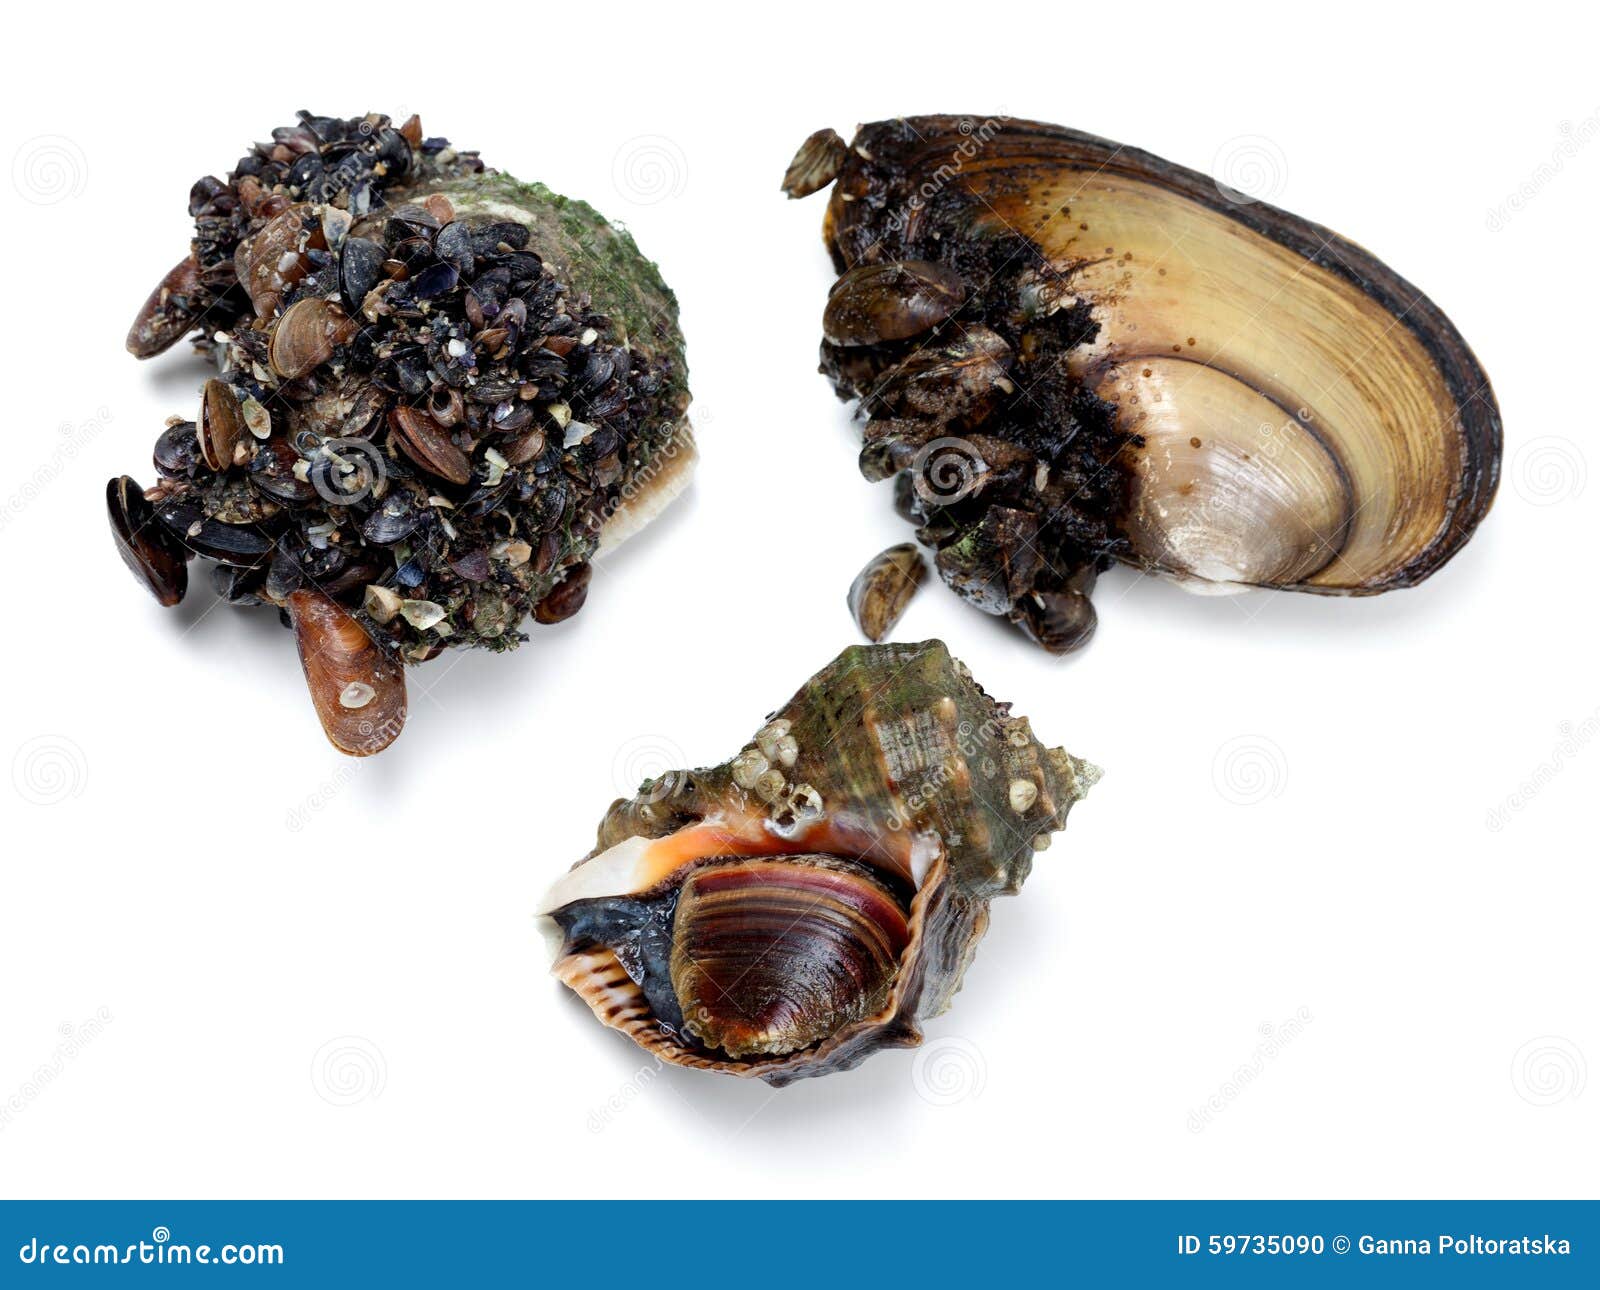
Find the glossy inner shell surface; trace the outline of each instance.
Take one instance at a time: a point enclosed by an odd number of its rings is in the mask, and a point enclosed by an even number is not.
[[[1061,398],[1032,351],[1112,408],[1119,439],[1110,452],[1100,435],[1101,462],[1122,475],[1098,548],[1092,536],[1060,563],[1106,555],[1190,579],[1364,595],[1426,578],[1460,548],[1489,506],[1498,476],[1501,427],[1488,381],[1456,329],[1428,298],[1359,247],[1303,219],[1224,191],[1214,180],[1138,150],[1047,124],[922,116],[863,127],[840,165],[824,236],[841,271],[901,261],[935,261],[966,279],[967,299],[942,330],[984,323],[1006,340],[1018,394],[978,431],[1027,448],[1027,437],[1003,426],[1016,408]],[[823,360],[844,392],[867,396],[894,379],[895,339],[874,358],[829,340]],[[1046,335],[1086,308],[1060,364]],[[930,287],[920,281],[912,314],[925,315]],[[931,508],[924,503],[911,517],[926,524]],[[1035,454],[1046,471],[1059,464],[1047,454]]]
[[[602,839],[621,817],[637,820],[642,809],[707,814],[658,840],[633,835],[599,851],[554,888],[543,903],[562,940],[553,973],[587,1003],[598,1018],[672,1064],[768,1079],[775,1083],[852,1066],[879,1047],[913,1045],[921,1038],[913,1014],[923,975],[922,955],[931,904],[937,904],[949,870],[936,841],[875,837],[876,827],[862,817],[821,819],[784,837],[760,803],[747,801],[725,768],[711,768],[673,785],[670,804],[650,803],[650,790],[608,815]],[[946,960],[959,954],[953,941],[939,950]]]

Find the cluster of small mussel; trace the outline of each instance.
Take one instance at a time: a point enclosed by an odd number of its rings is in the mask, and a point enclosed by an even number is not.
[[[396,129],[382,115],[345,121],[302,114],[301,125],[275,131],[223,180],[200,180],[190,197],[197,230],[191,253],[156,289],[130,332],[129,349],[146,357],[194,330],[222,370],[205,385],[197,418],[172,421],[154,448],[160,482],[145,491],[125,476],[107,487],[112,524],[125,559],[164,605],[183,598],[191,555],[214,561],[216,588],[233,603],[279,605],[329,691],[306,663],[313,698],[330,738],[346,752],[374,752],[398,734],[404,676],[390,661],[420,662],[453,645],[505,648],[521,641],[520,622],[558,623],[584,604],[591,557],[632,473],[676,435],[687,399],[670,293],[658,287],[657,337],[633,335],[561,273],[584,262],[575,254],[558,270],[529,243],[552,212],[593,223],[587,234],[610,234],[594,214],[533,187],[484,175],[481,161],[422,134],[415,117]]]

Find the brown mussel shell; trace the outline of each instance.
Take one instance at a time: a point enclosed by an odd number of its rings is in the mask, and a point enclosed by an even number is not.
[[[107,508],[115,544],[125,564],[162,605],[170,608],[180,603],[187,591],[188,581],[187,565],[188,553],[167,535],[139,485],[128,476],[120,476],[107,484]]]
[[[452,442],[448,431],[426,414],[414,408],[402,407],[390,413],[390,423],[397,443],[407,457],[429,474],[458,485],[465,485],[471,479],[471,464],[466,455]]]
[[[292,380],[306,375],[332,358],[337,348],[355,333],[355,325],[337,305],[319,298],[305,298],[290,306],[275,323],[269,352],[272,368],[279,376]]]
[[[868,477],[912,476],[911,515],[944,577],[983,608],[1007,615],[1050,649],[1085,641],[1094,620],[1070,579],[1120,561],[1185,582],[1364,596],[1421,582],[1458,552],[1491,506],[1502,454],[1500,416],[1485,373],[1454,326],[1433,302],[1369,253],[1325,229],[1153,155],[1061,127],[1018,120],[931,115],[864,125],[839,164],[823,232],[840,276],[825,310],[823,364],[843,397],[860,397],[869,416],[861,467]],[[896,327],[840,326],[841,296]],[[927,301],[933,280],[938,303],[962,302],[941,319]],[[944,462],[949,487],[928,476],[929,462]]]
[[[195,424],[199,449],[206,464],[211,470],[220,472],[228,469],[233,463],[236,448],[242,436],[248,433],[238,398],[225,382],[214,378],[207,381],[203,389],[200,415]]]
[[[208,299],[201,280],[201,267],[192,253],[165,274],[141,307],[126,338],[126,348],[138,358],[153,357],[171,347],[196,325]]]
[[[553,973],[587,1002],[597,1017],[669,1063],[782,1083],[854,1067],[877,1049],[920,1043],[922,1021],[946,1008],[988,924],[989,901],[1019,889],[1039,852],[1100,773],[1093,766],[1036,740],[1028,722],[988,696],[940,642],[849,647],[784,705],[734,758],[719,766],[658,776],[606,812],[594,851],[554,885],[541,907],[560,944]]]
[[[336,601],[319,591],[301,588],[285,598],[302,666],[316,713],[331,744],[351,756],[366,756],[383,750],[398,736],[405,722],[407,701],[403,665],[378,646],[362,625]]]
[[[919,549],[914,543],[904,543],[881,552],[864,567],[851,586],[847,599],[850,610],[863,634],[874,643],[883,641],[899,620],[926,576],[927,568]]]

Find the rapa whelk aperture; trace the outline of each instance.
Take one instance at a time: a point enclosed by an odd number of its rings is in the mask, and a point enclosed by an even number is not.
[[[1429,299],[1372,256],[1332,232],[1263,203],[1230,202],[1214,180],[1139,150],[1045,123],[929,115],[863,125],[849,145],[830,129],[806,139],[783,181],[792,198],[833,186],[822,231],[839,275],[823,313],[822,370],[867,416],[859,467],[870,480],[894,478],[896,506],[930,549],[942,579],[978,609],[1009,619],[1044,647],[1060,653],[1087,642],[1096,621],[1089,597],[1096,575],[1119,561],[1196,586],[1232,585],[1363,596],[1415,584],[1439,569],[1469,538],[1493,500],[1502,452],[1499,413],[1486,376],[1454,326]]]
[[[553,972],[607,1024],[669,1063],[782,1083],[853,1067],[880,1048],[919,1044],[922,1022],[947,1008],[986,930],[991,900],[1017,891],[1071,808],[1100,776],[1097,768],[1035,738],[1029,721],[988,696],[941,642],[849,647],[800,689],[732,759],[716,767],[665,772],[607,810],[593,851],[553,885],[540,908],[559,945]]]
[[[421,663],[453,645],[506,649],[522,641],[522,622],[557,623],[584,605],[592,555],[625,539],[684,488],[694,460],[685,361],[674,296],[630,237],[586,205],[486,168],[476,155],[424,135],[416,116],[397,126],[378,113],[348,120],[305,114],[242,157],[226,179],[202,178],[189,194],[195,231],[189,254],[160,281],[129,330],[128,349],[143,359],[190,335],[220,370],[204,387],[195,421],[174,419],[155,444],[156,483],[146,491],[127,476],[110,482],[106,501],[121,557],[163,605],[183,599],[193,556],[213,561],[216,589],[232,603],[273,605],[294,629],[314,706],[332,743],[355,756],[379,751],[398,735],[407,711],[403,664]]]

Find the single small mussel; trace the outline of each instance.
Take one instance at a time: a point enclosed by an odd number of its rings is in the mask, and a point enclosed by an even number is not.
[[[876,643],[883,641],[899,620],[926,576],[926,565],[917,546],[912,543],[904,543],[885,550],[868,562],[854,581],[848,594],[847,602],[859,628],[868,639]]]
[[[107,486],[111,524],[121,557],[163,605],[176,605],[187,589],[189,558],[217,561],[216,585],[232,604],[274,606],[294,630],[314,705],[330,741],[355,756],[376,752],[397,737],[405,715],[404,667],[457,645],[506,650],[523,641],[523,622],[558,623],[584,605],[594,556],[635,532],[686,487],[695,460],[683,344],[674,296],[628,235],[585,204],[485,168],[477,155],[424,136],[416,116],[397,126],[380,114],[345,120],[302,113],[239,161],[226,179],[202,178],[189,194],[195,230],[188,256],[161,280],[130,329],[127,346],[139,358],[158,354],[189,334],[219,370],[204,386],[194,422],[174,419],[155,444],[157,483],[147,493],[125,476]]]
[[[601,1020],[669,1063],[782,1083],[854,1067],[879,1048],[919,1044],[922,1021],[946,1009],[986,929],[991,899],[1018,891],[1034,860],[1101,772],[1093,766],[1036,740],[1027,720],[988,696],[940,642],[849,647],[802,688],[732,760],[710,769],[672,772],[646,782],[634,798],[613,803],[600,827],[596,849],[553,886],[540,910],[560,942],[553,973],[580,996]]]
[[[916,526],[945,582],[982,611],[1009,618],[1044,648],[1061,653],[1084,644],[1095,627],[1089,592],[1096,574],[1121,561],[1199,590],[1257,587],[1364,596],[1420,583],[1461,549],[1491,505],[1501,465],[1501,419],[1485,373],[1454,326],[1429,299],[1368,253],[1329,231],[1150,154],[1057,126],[999,118],[926,116],[867,124],[848,146],[830,130],[808,138],[783,181],[795,198],[834,184],[823,231],[838,274],[823,315],[822,371],[867,414],[860,468],[869,480],[895,478],[897,509]]]

